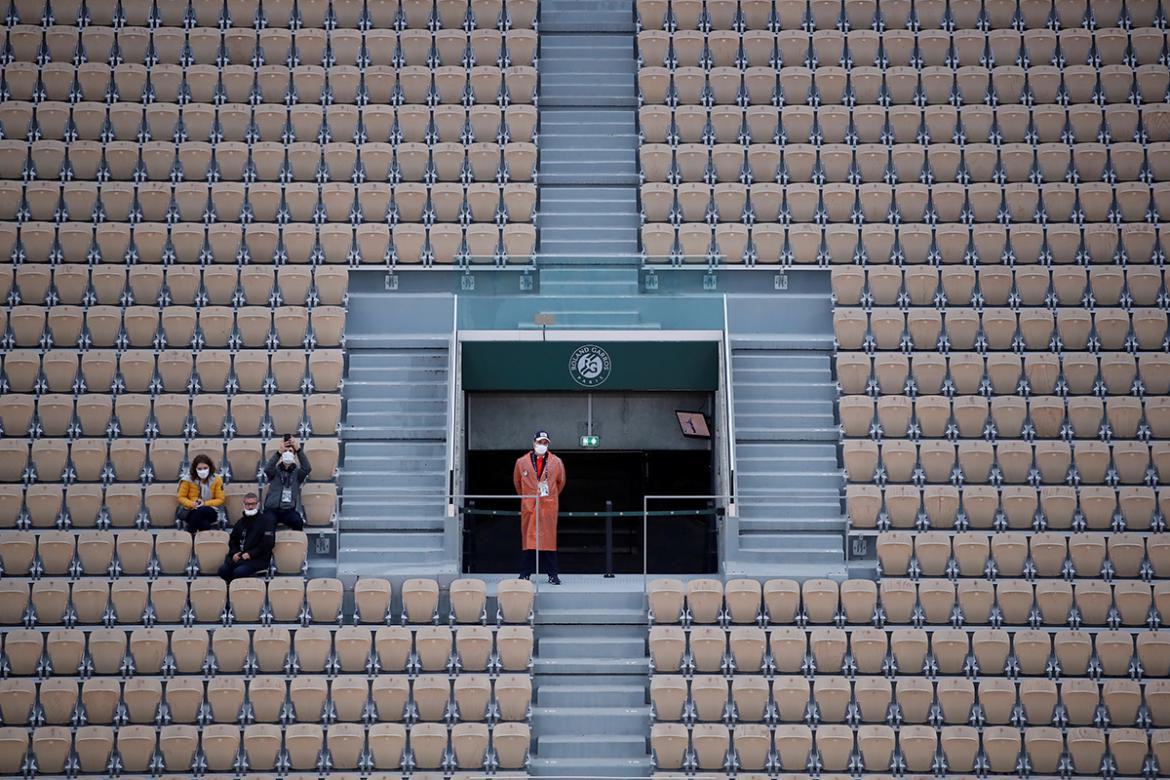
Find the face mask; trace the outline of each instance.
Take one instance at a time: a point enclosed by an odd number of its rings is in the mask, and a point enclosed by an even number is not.
[[[200,479],[205,479],[209,476],[210,472],[209,468],[199,468],[195,471]]]
[[[548,444],[535,444],[534,447],[534,451],[536,455],[541,456],[545,455],[548,450]]]
[[[244,516],[252,517],[258,514],[258,508],[254,508],[252,509],[244,509]]]
[[[296,462],[296,458],[292,452],[286,451],[282,453],[281,459],[283,464],[290,465]]]

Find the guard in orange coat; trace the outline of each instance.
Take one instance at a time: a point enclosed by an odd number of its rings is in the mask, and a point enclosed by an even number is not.
[[[521,505],[522,560],[519,578],[528,579],[536,569],[537,549],[541,552],[540,559],[550,584],[561,585],[557,555],[557,517],[559,496],[565,485],[566,476],[563,461],[549,450],[549,435],[543,430],[536,432],[533,441],[533,449],[517,459],[512,478],[516,494],[523,496],[540,496],[540,498],[523,498]],[[540,504],[539,519],[539,540],[537,536],[537,500]]]

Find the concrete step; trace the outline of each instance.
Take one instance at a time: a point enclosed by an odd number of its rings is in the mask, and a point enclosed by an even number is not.
[[[618,33],[632,33],[636,28],[628,4],[624,10],[591,10],[571,8],[555,11],[542,7],[540,29],[542,36],[553,34],[576,33],[584,31]]]
[[[634,657],[643,658],[645,653],[645,637],[633,638],[604,636],[591,638],[583,649],[581,633],[578,629],[573,635],[556,637],[537,637],[537,653],[542,660],[548,660],[580,657],[582,650],[587,650],[591,658],[604,661]]]
[[[614,658],[598,659],[591,656],[578,656],[580,657],[534,658],[534,672],[538,674],[570,674],[613,675],[622,674],[643,676],[648,668],[648,663],[645,658]]]
[[[588,734],[557,734],[543,735],[538,738],[536,753],[540,759],[577,759],[592,758],[596,760],[631,759],[640,759],[645,756],[647,736],[637,734],[592,733]],[[639,718],[642,731],[649,732],[649,708],[645,708]],[[586,711],[594,718],[608,718],[609,714],[590,709]],[[608,721],[599,720],[603,727]]]
[[[536,704],[545,707],[588,707],[606,705],[615,705],[629,707],[639,707],[646,704],[646,691],[642,683],[632,684],[605,683],[597,676],[556,678],[549,676],[541,679],[536,694]],[[572,681],[567,683],[555,682],[560,679]]]
[[[537,612],[535,621],[539,624],[567,623],[624,624],[644,626],[646,622],[646,611],[640,607],[615,609],[588,606],[572,607],[542,607]]]
[[[536,777],[546,776],[550,777],[627,778],[649,777],[651,772],[651,761],[648,754],[640,758],[617,758],[609,759],[589,757],[581,758],[548,758],[536,757],[532,759],[529,771],[530,775]]]
[[[593,735],[606,736],[616,736],[625,732],[642,730],[648,722],[649,708],[646,704],[633,707],[587,707],[581,706],[559,707],[550,707],[538,706],[533,708],[533,717],[541,719],[543,725],[550,729],[542,734],[540,739],[545,740],[545,734],[575,736]]]

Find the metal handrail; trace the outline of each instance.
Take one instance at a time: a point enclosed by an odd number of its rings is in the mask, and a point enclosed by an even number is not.
[[[455,407],[456,393],[455,385],[458,374],[458,314],[459,296],[452,296],[452,326],[448,349],[449,353],[448,364],[447,432],[446,451],[446,486],[449,491],[454,491],[454,444],[456,421]]]
[[[729,483],[727,487],[732,505],[738,493],[737,484],[738,473],[736,460],[737,454],[735,441],[734,406],[734,395],[732,378],[732,354],[727,305],[727,294],[723,298],[724,321],[723,334],[724,368],[724,428],[727,441]]]
[[[452,510],[456,502],[463,502],[470,499],[477,500],[518,500],[537,499],[535,507],[536,533],[536,569],[535,574],[539,574],[541,529],[539,494],[474,494],[450,492],[446,493],[415,493],[405,492],[394,494],[394,500],[419,501],[433,500],[440,505]],[[523,550],[523,538],[521,544]]]
[[[648,594],[648,532],[649,502],[659,500],[684,500],[725,501],[728,506],[732,503],[733,497],[729,494],[692,495],[671,494],[657,495],[648,495],[643,497],[642,523],[643,541],[643,591],[644,595]]]

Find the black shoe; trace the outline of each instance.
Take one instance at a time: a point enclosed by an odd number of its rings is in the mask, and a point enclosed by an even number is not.
[[[559,577],[548,577],[548,584],[555,585],[560,585],[563,583]]]
[[[517,575],[517,579],[528,581],[531,575],[527,575],[521,574]]]

